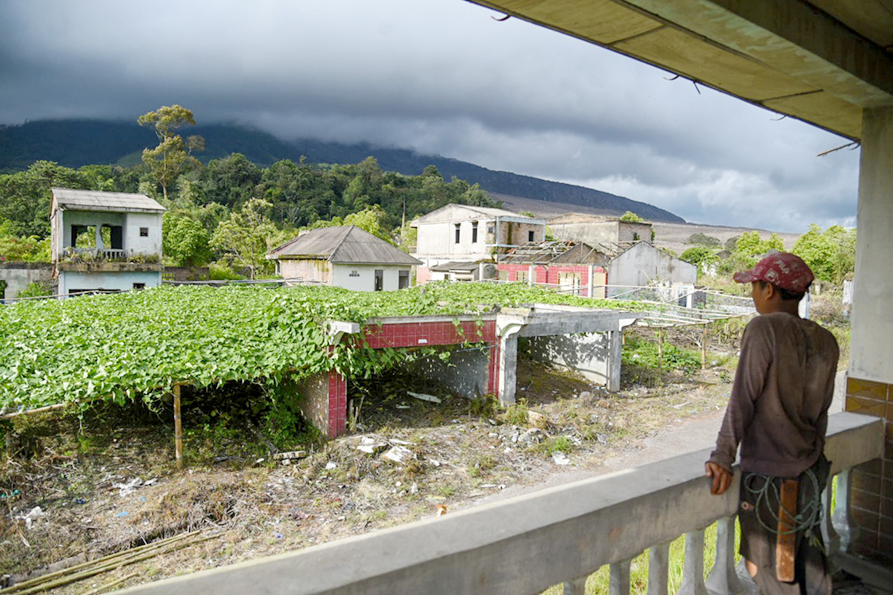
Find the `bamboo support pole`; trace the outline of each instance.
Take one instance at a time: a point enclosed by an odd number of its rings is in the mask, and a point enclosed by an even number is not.
[[[701,351],[701,356],[702,370],[706,370],[707,367],[706,364],[707,344],[708,334],[707,324],[704,324],[702,332]]]
[[[164,553],[169,553],[175,550],[197,544],[219,536],[220,534],[194,539],[185,539],[173,544],[166,544],[168,549],[158,548],[158,551],[147,551],[132,556],[114,560],[103,565],[83,571],[73,575],[66,576],[54,581],[46,582],[26,590],[18,591],[18,595],[29,595],[50,589],[62,586],[88,578],[107,571],[117,569],[124,566],[151,558]]]
[[[178,470],[183,470],[183,443],[182,430],[181,407],[181,388],[180,384],[175,384],[173,388],[174,421],[175,441],[175,450],[176,466]]]
[[[660,371],[662,371],[663,357],[663,347],[662,334],[661,327],[657,327],[658,351],[658,366]]]
[[[76,403],[60,403],[62,404],[57,404],[33,409],[8,413],[0,415],[0,420],[12,419],[21,415],[30,414],[65,408]]]
[[[18,592],[23,589],[67,575],[75,573],[87,568],[99,565],[105,565],[111,562],[137,554],[161,548],[201,533],[202,530],[195,530],[126,550],[91,560],[12,585],[2,590],[3,594]]]
[[[96,595],[101,592],[105,590],[118,585],[134,577],[138,576],[138,573],[133,572],[122,577],[110,582],[100,586],[83,594],[86,595]]]

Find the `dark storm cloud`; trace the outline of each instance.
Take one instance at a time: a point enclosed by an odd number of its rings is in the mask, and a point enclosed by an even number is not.
[[[192,109],[200,122],[233,121],[254,125],[284,138],[305,137],[409,147],[514,172],[592,186],[660,206],[695,221],[799,231],[812,221],[824,224],[843,222],[855,215],[857,152],[818,158],[814,155],[843,143],[842,139],[789,119],[775,122],[772,114],[684,80],[668,81],[661,71],[515,19],[495,23],[489,11],[460,0],[305,1],[211,2],[160,0],[149,5],[108,0],[0,2],[0,124],[58,116],[132,119],[161,105],[179,103]]]

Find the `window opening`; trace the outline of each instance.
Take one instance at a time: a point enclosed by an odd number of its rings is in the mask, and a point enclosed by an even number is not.
[[[376,269],[374,272],[374,291],[383,291],[383,275],[384,271],[380,269]]]
[[[477,243],[478,241],[478,222],[473,222],[472,225],[471,238],[471,242],[473,243]]]
[[[149,233],[149,231],[148,227],[140,227],[140,237],[148,237]]]
[[[528,242],[534,242],[535,240],[535,232],[533,231],[529,231],[528,234]]]
[[[409,287],[409,271],[402,270],[398,272],[398,289],[404,289]]]
[[[458,224],[455,224],[455,236],[454,243],[459,244],[460,242],[460,224],[456,223]]]
[[[133,290],[141,290],[145,289],[146,285],[145,283],[133,283]]]
[[[96,226],[72,226],[73,244],[75,248],[96,248]]]

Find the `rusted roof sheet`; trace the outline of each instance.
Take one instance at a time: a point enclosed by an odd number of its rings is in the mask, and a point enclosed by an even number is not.
[[[95,211],[110,212],[150,212],[163,213],[166,209],[157,202],[144,194],[96,191],[90,190],[78,190],[54,187],[52,193],[57,208],[64,210]]]
[[[267,258],[276,259],[300,259],[315,258],[324,259],[335,264],[382,264],[411,266],[421,264],[421,262],[381,239],[355,226],[340,226],[315,229],[303,234],[269,253]]]

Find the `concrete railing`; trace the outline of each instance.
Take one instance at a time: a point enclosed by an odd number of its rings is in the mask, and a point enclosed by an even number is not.
[[[493,594],[533,594],[563,582],[565,594],[584,594],[586,577],[605,565],[611,565],[610,593],[629,593],[631,560],[642,552],[649,551],[648,593],[667,594],[668,544],[680,535],[687,535],[681,593],[742,593],[734,567],[734,521],[738,500],[738,473],[731,489],[724,496],[711,496],[703,465],[710,451],[698,451],[655,463],[427,520],[294,552],[137,587],[127,593],[240,595],[246,593],[283,594],[445,594],[470,593]],[[843,412],[830,417],[826,454],[832,462],[832,473],[844,473],[837,490],[847,489],[847,469],[880,456],[883,445],[883,425],[880,419]],[[830,549],[837,552],[846,542],[848,531],[845,495],[838,495],[834,521],[824,523]],[[715,565],[705,585],[704,579],[704,529],[719,520]],[[830,509],[830,487],[825,494],[826,511]]]
[[[65,249],[64,256],[68,257],[72,256],[89,257],[96,260],[123,260],[127,258],[127,254],[125,250],[121,249],[97,248],[85,248],[69,247]]]

